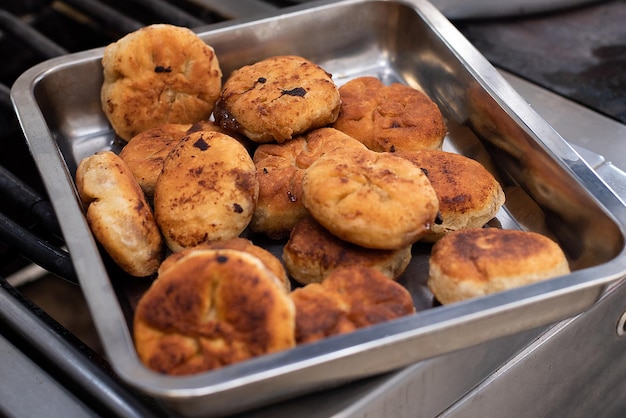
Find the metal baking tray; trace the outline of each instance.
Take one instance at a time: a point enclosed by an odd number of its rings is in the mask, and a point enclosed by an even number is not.
[[[425,285],[429,246],[416,243],[412,262],[400,281],[413,295],[417,314],[194,376],[176,377],[159,375],[143,367],[135,353],[130,328],[133,306],[150,282],[124,276],[99,250],[87,226],[73,182],[78,161],[102,149],[116,149],[113,133],[100,107],[99,94],[102,81],[101,48],[54,59],[30,68],[13,85],[11,95],[21,126],[55,209],[83,291],[108,358],[116,373],[126,382],[162,402],[178,414],[191,416],[231,414],[399,368],[412,363],[536,327],[580,313],[594,304],[606,285],[626,275],[625,238],[626,207],[578,154],[542,119],[435,7],[423,0],[401,1],[354,0],[339,2],[318,2],[283,10],[282,14],[209,26],[198,34],[215,49],[225,76],[235,69],[273,55],[298,54],[323,66],[340,85],[357,76],[375,75],[387,83],[402,82],[425,91],[441,107],[449,130],[443,148],[479,160],[494,173],[504,186],[508,201],[493,222],[493,226],[533,230],[554,238],[567,253],[573,273],[513,290],[445,306],[437,306]],[[281,243],[267,243],[270,250],[280,255]]]

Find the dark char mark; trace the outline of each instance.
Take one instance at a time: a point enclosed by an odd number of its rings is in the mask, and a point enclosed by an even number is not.
[[[206,151],[210,146],[204,139],[204,138],[200,137],[193,145],[194,147],[198,148],[202,151]]]
[[[305,89],[301,87],[297,87],[291,90],[282,90],[282,95],[288,95],[293,96],[304,97],[306,93]]]

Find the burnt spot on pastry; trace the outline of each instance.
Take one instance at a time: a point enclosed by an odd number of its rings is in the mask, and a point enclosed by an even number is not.
[[[214,116],[217,124],[222,128],[228,131],[234,132],[238,132],[241,130],[241,126],[235,117],[233,117],[227,109],[226,104],[222,96],[215,104],[214,112]]]
[[[172,72],[172,68],[168,66],[168,67],[161,66],[157,66],[154,68],[154,72],[157,73],[168,73]]]
[[[237,203],[234,203],[233,205],[233,209],[235,213],[243,213],[244,210],[242,206]]]
[[[258,187],[258,182],[255,173],[251,172],[247,172],[243,170],[237,169],[231,170],[231,174],[235,181],[235,185],[239,190],[243,190],[252,192],[254,190]]]
[[[143,201],[139,200],[137,201],[136,210],[137,212],[141,212],[145,209],[145,205]]]
[[[467,211],[469,207],[472,203],[472,194],[458,194],[450,197],[442,197],[441,201],[452,208],[457,209],[461,214]]]
[[[284,95],[303,97],[306,95],[306,90],[301,87],[297,87],[290,90],[281,90],[281,94]]]
[[[201,150],[202,151],[206,151],[210,146],[204,139],[203,137],[200,137],[194,144],[193,146]]]

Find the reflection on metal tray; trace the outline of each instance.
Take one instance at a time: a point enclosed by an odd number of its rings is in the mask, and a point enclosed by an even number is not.
[[[424,286],[428,247],[417,244],[414,259],[402,281],[412,293],[419,312],[411,316],[195,376],[183,377],[162,376],[143,368],[135,353],[128,324],[137,290],[141,292],[149,283],[123,276],[100,255],[82,213],[73,184],[74,169],[81,158],[112,146],[113,135],[99,105],[102,48],[67,56],[38,65],[21,76],[12,89],[12,97],[20,122],[53,204],[61,220],[63,233],[107,356],[120,378],[162,401],[178,412],[190,416],[231,413],[405,366],[413,362],[539,326],[579,313],[592,305],[607,284],[625,275],[624,239],[626,208],[578,154],[543,120],[433,6],[423,1],[402,2],[361,0],[293,8],[282,15],[253,21],[239,21],[211,28],[199,35],[215,48],[224,73],[272,55],[293,54],[305,56],[331,72],[338,84],[360,75],[375,75],[387,82],[399,81],[424,90],[442,108],[449,131],[443,148],[477,158],[501,180],[509,200],[496,219],[503,227],[533,229],[554,237],[567,252],[573,271],[570,275],[453,305],[432,307],[432,297]]]

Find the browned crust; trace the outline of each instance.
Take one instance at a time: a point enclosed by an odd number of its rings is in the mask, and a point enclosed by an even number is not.
[[[406,289],[377,270],[365,267],[336,268],[322,283],[313,283],[293,291],[291,297],[296,307],[296,340],[298,344],[316,341],[329,336],[345,333],[361,328],[397,318],[415,312],[411,296]]]
[[[492,174],[479,162],[459,154],[437,150],[421,150],[412,152],[399,152],[395,154],[411,161],[416,165],[424,170],[432,186],[436,191],[439,202],[439,222],[432,225],[431,230],[420,240],[434,242],[446,233],[450,231],[469,228],[480,228],[493,218],[505,202],[505,195],[500,184]]]
[[[194,132],[183,138],[165,160],[163,170],[157,181],[154,200],[155,216],[169,248],[176,251],[204,242],[235,238],[243,232],[251,220],[258,195],[258,183],[254,164],[246,149],[236,139],[219,132],[200,131]]]
[[[165,374],[182,375],[198,373],[227,365],[253,357],[293,347],[295,343],[295,312],[293,303],[270,271],[255,256],[235,250],[205,250],[194,252],[161,275],[139,301],[134,318],[134,335],[137,351],[142,362],[151,369]]]
[[[397,83],[386,86],[376,77],[358,77],[344,84],[339,90],[342,103],[338,118],[332,126],[363,142],[369,149],[380,152],[411,151],[422,149],[439,149],[446,134],[446,129],[441,112],[436,104],[422,92],[409,86]]]
[[[569,265],[565,255],[558,244],[547,237],[534,232],[488,228],[474,228],[449,233],[434,244],[429,261],[429,274],[428,285],[437,299],[443,304],[500,291],[569,273]]]
[[[218,126],[207,120],[193,124],[163,124],[147,130],[133,137],[122,149],[119,155],[129,167],[148,199],[153,197],[158,177],[162,171],[164,160],[180,141],[185,136],[191,133],[201,131],[221,131]]]
[[[281,144],[261,144],[256,150],[253,158],[257,170],[259,182],[259,196],[250,228],[253,232],[262,233],[273,239],[278,239],[286,237],[297,222],[308,213],[302,202],[302,178],[306,169],[323,154],[339,147],[348,148],[352,147],[365,148],[362,144],[349,136],[335,129],[329,128],[319,128]]]
[[[340,107],[339,92],[330,75],[324,69],[302,57],[296,56],[275,56],[235,70],[224,84],[221,94],[214,113],[216,122],[226,130],[242,134],[256,142],[283,142],[309,130],[327,125],[335,121]]]
[[[125,36],[116,42],[108,45],[105,49],[102,61],[104,80],[101,91],[102,109],[119,137],[126,141],[134,136],[155,126],[166,123],[186,124],[208,119],[220,94],[222,73],[213,48],[206,44],[190,29],[164,24],[155,24],[140,29]]]
[[[164,124],[147,130],[133,137],[122,149],[119,155],[122,160],[126,163],[144,192],[148,197],[153,196],[157,178],[162,170],[163,162],[169,153],[185,135],[192,124]]]
[[[388,249],[398,249],[403,248],[415,242],[430,228],[436,217],[438,209],[438,200],[435,192],[423,171],[407,160],[389,153],[379,153],[365,149],[337,149],[323,155],[307,169],[303,181],[303,203],[315,219],[334,235],[344,240],[367,248]]]
[[[377,269],[391,279],[397,279],[405,270],[411,259],[411,245],[399,250],[381,250],[365,248],[343,241],[331,234],[311,217],[307,216],[299,221],[294,228],[283,250],[283,260],[289,273],[292,278],[302,284],[321,282],[334,270],[341,267],[364,266]]]

